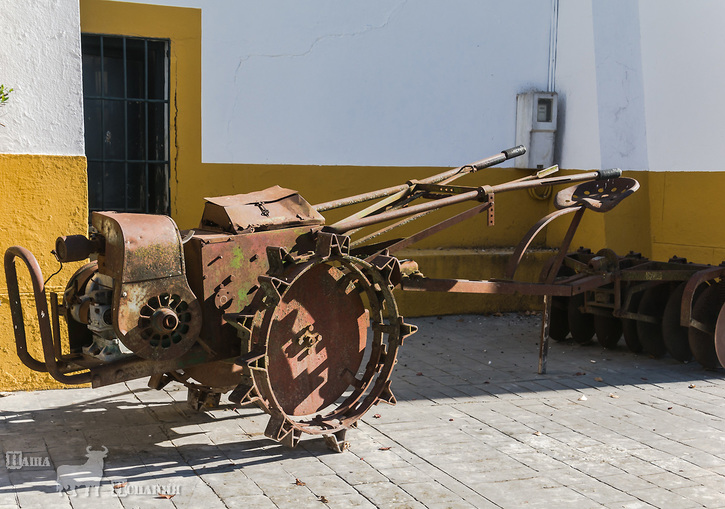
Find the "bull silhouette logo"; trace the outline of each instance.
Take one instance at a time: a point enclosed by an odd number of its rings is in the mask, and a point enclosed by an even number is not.
[[[57,474],[58,492],[63,491],[69,491],[73,490],[77,494],[77,488],[85,486],[88,490],[89,495],[91,488],[95,487],[98,493],[100,490],[100,486],[103,475],[104,458],[108,455],[108,450],[104,445],[101,450],[91,450],[91,446],[87,446],[86,453],[87,461],[81,465],[62,465],[57,468]]]

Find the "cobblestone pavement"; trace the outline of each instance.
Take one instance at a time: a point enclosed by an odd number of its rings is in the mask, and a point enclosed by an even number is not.
[[[725,508],[725,382],[722,371],[704,371],[697,363],[681,364],[671,359],[655,360],[629,353],[623,346],[609,352],[594,344],[553,343],[547,375],[536,375],[539,317],[510,314],[498,317],[468,316],[413,319],[421,330],[406,341],[392,380],[398,406],[378,405],[363,418],[358,429],[347,433],[352,448],[343,454],[329,452],[321,439],[307,436],[296,449],[286,449],[262,436],[268,418],[257,410],[226,407],[199,415],[186,409],[184,388],[176,385],[160,392],[147,389],[142,381],[114,387],[5,394],[0,400],[0,436],[3,458],[0,470],[0,509],[13,507],[114,508],[271,508],[276,507],[489,508],[498,507],[595,508]],[[92,451],[107,449],[100,489],[57,493],[56,467],[84,465],[87,447]],[[100,467],[98,455],[88,460],[87,470]]]

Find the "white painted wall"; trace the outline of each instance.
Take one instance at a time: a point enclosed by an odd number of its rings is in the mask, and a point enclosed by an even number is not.
[[[723,151],[725,144],[725,43],[725,2],[718,0],[679,1],[675,0],[640,0],[641,42],[645,96],[645,107],[647,123],[647,137],[650,168],[678,170],[725,170]]]
[[[627,169],[648,169],[654,171],[725,170],[719,149],[725,136],[725,98],[721,95],[725,87],[725,67],[721,63],[725,48],[725,32],[721,29],[725,16],[725,2],[714,0],[683,1],[679,0],[560,0],[559,33],[556,88],[563,100],[563,125],[559,159],[562,166],[575,168],[620,167]]]
[[[516,93],[547,88],[552,11],[558,5],[555,87],[560,99],[559,163],[564,167],[666,170],[725,170],[717,149],[725,138],[725,102],[720,95],[725,88],[725,67],[720,63],[725,52],[725,3],[720,0],[450,0],[352,0],[344,2],[332,0],[152,0],[148,3],[202,8],[202,145],[204,162],[383,165],[458,165],[514,145]]]
[[[601,168],[601,158],[599,138],[599,128],[596,67],[594,59],[594,41],[591,2],[579,0],[561,0],[559,7],[559,19],[556,72],[556,89],[559,95],[558,160],[562,167],[584,169]]]
[[[84,155],[79,8],[78,0],[29,1],[25,0],[4,0],[0,14],[0,83],[14,90],[8,102],[0,108],[0,141],[0,153],[15,154]]]
[[[496,0],[373,0],[357,1],[317,0],[305,2],[294,0],[222,0],[206,1],[158,0],[149,3],[202,7],[203,121],[202,153],[204,162],[387,165],[458,165],[490,155],[514,145],[516,93],[547,87],[550,0],[519,0],[503,2]]]

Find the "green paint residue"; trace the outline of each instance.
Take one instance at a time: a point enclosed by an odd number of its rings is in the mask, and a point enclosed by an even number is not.
[[[234,247],[232,254],[231,267],[235,269],[239,269],[242,267],[242,263],[244,259],[244,256],[241,248],[237,246],[238,247]]]
[[[241,312],[242,309],[248,305],[250,300],[251,300],[250,297],[244,289],[239,289],[238,291],[237,300],[238,308],[238,312]]]

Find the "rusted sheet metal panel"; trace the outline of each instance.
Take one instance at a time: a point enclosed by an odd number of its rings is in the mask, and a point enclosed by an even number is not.
[[[158,361],[172,359],[184,353],[197,341],[201,327],[201,306],[189,286],[185,274],[181,237],[174,221],[167,216],[105,212],[92,214],[93,225],[105,239],[104,253],[99,254],[99,272],[112,277],[114,281],[113,312],[114,316],[113,325],[119,339],[139,357]]]
[[[214,350],[229,341],[238,344],[235,329],[223,320],[224,313],[238,313],[251,303],[259,284],[258,277],[268,273],[270,268],[266,249],[271,246],[281,247],[291,252],[310,250],[314,245],[311,232],[319,229],[314,227],[301,227],[240,235],[231,235],[199,230],[184,246],[189,284],[201,303],[203,311],[203,322],[201,336]]]
[[[179,276],[184,274],[184,268],[180,235],[174,222],[169,216],[139,214],[104,212],[93,212],[92,223],[105,239],[105,252],[99,256],[99,271],[123,282],[132,282],[145,281],[158,278]]]
[[[292,226],[324,224],[324,217],[295,191],[276,186],[264,190],[251,193],[211,198],[207,198],[200,226],[204,229],[217,229],[232,234],[243,231],[269,230]]]

